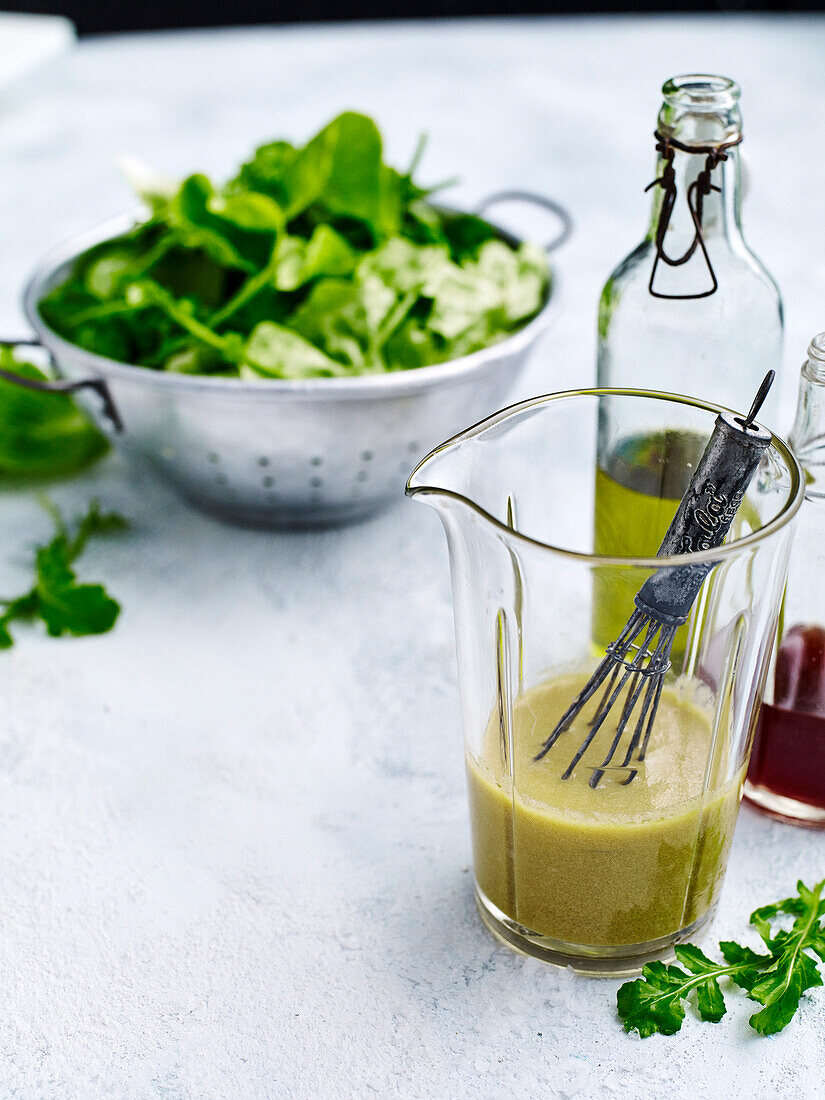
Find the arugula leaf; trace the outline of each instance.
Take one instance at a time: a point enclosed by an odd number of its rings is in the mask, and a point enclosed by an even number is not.
[[[402,215],[400,177],[382,164],[382,138],[374,122],[365,116],[352,112],[345,112],[324,127],[296,156],[284,173],[283,182],[288,197],[287,214],[292,219],[318,202],[331,214],[352,217],[364,222],[380,237],[400,226]]]
[[[303,270],[306,258],[307,243],[301,238],[287,235],[280,238],[277,243],[273,257],[273,281],[277,290],[290,291],[297,289],[303,282]]]
[[[245,230],[275,234],[283,232],[286,222],[284,211],[272,198],[264,194],[253,192],[231,192],[227,194],[212,195],[207,201],[207,209],[216,216]]]
[[[343,277],[351,274],[356,267],[358,255],[345,239],[331,227],[323,224],[316,227],[307,243],[302,278],[303,283],[318,277]]]
[[[226,235],[220,232],[216,226],[220,222],[220,218],[212,214],[208,207],[215,194],[211,183],[204,175],[196,174],[183,181],[178,192],[168,205],[163,215],[176,243],[187,249],[203,252],[220,266],[250,271],[254,269],[254,265],[241,255]]]
[[[58,544],[38,549],[36,560],[37,580],[37,612],[44,622],[49,635],[57,637],[65,633],[80,635],[104,633],[112,627],[119,612],[119,605],[109,596],[100,584],[77,584],[74,573],[69,566],[66,549]]]
[[[23,388],[0,378],[0,478],[49,478],[74,474],[106,452],[109,446],[104,436],[95,428],[69,395],[46,393]],[[34,364],[19,360],[10,348],[0,346],[0,369],[37,381],[46,380],[46,375]]]
[[[770,1035],[782,1030],[796,1014],[803,992],[824,984],[814,956],[825,961],[825,884],[825,879],[810,890],[800,881],[797,885],[798,895],[758,909],[751,915],[751,921],[768,949],[768,954],[759,954],[730,940],[719,944],[725,964],[715,963],[692,945],[677,946],[674,953],[685,969],[656,962],[646,965],[640,978],[622,985],[617,994],[618,1013],[627,1031],[636,1030],[643,1038],[655,1033],[672,1034],[680,1030],[685,1015],[683,1002],[695,991],[700,1019],[712,1022],[720,1021],[726,1010],[719,980],[726,977],[747,992],[748,997],[765,1006],[750,1018],[750,1024],[759,1034]],[[794,917],[790,931],[780,926],[775,930],[772,923],[786,917]]]
[[[766,1007],[750,1018],[751,1026],[762,1035],[772,1034],[784,1028],[796,1012],[802,993],[823,983],[816,962],[807,952],[812,951],[825,960],[825,930],[822,919],[825,914],[825,901],[822,897],[825,880],[810,890],[800,881],[797,885],[799,895],[758,909],[751,916],[751,920],[774,959],[755,982],[747,981],[748,996]],[[791,930],[780,929],[774,933],[770,922],[785,915],[795,917]]]
[[[242,166],[237,176],[227,184],[227,191],[231,193],[243,192],[247,190],[268,195],[274,199],[282,209],[289,204],[289,194],[285,183],[286,175],[297,157],[298,152],[293,145],[285,141],[275,141],[262,146],[256,150],[253,158]]]
[[[35,581],[33,587],[21,596],[0,602],[4,606],[0,618],[0,649],[12,647],[14,641],[9,626],[18,621],[41,619],[49,635],[56,637],[66,634],[78,636],[104,633],[112,628],[119,614],[120,606],[106,591],[102,585],[79,583],[72,567],[91,537],[121,531],[128,526],[126,520],[116,513],[102,513],[97,502],[92,501],[86,514],[77,520],[74,533],[70,531],[57,510],[50,502],[44,502],[55,523],[55,535],[49,543],[35,549]]]
[[[725,1015],[726,1009],[724,999],[718,983],[718,966],[705,956],[700,949],[692,945],[682,945],[675,948],[676,957],[691,974],[701,979],[695,986],[697,997],[697,1006],[702,1019],[711,1022],[718,1022]]]
[[[680,1030],[685,1014],[683,1000],[691,985],[691,978],[676,966],[667,966],[658,960],[643,967],[643,978],[623,984],[617,995],[618,1013],[628,1031],[636,1029],[643,1038],[655,1033],[674,1034]]]
[[[152,304],[165,312],[169,319],[200,342],[213,349],[229,362],[236,362],[240,358],[242,350],[242,342],[237,334],[217,335],[210,327],[198,320],[193,303],[187,299],[176,300],[163,288],[152,280],[145,279],[128,286],[126,293],[127,302],[137,308]]]
[[[225,366],[225,362],[216,350],[200,345],[189,343],[182,347],[178,347],[170,351],[163,361],[163,369],[173,373],[186,374],[213,374],[221,372]]]
[[[404,174],[384,162],[382,137],[373,119],[349,110],[331,121],[301,149],[280,140],[260,147],[233,179],[218,188],[203,174],[193,174],[175,186],[131,165],[136,187],[150,206],[150,217],[119,238],[100,244],[79,259],[73,271],[38,304],[45,320],[58,334],[93,352],[133,364],[177,372],[300,378],[409,369],[445,361],[497,343],[528,321],[543,305],[551,282],[544,253],[531,246],[511,247],[489,223],[473,215],[455,214],[431,205],[413,178],[424,145],[420,142],[409,169]],[[287,328],[301,339],[289,341],[278,330]],[[244,357],[251,342],[259,358]]]
[[[443,234],[449,246],[453,259],[457,262],[467,259],[475,259],[482,245],[489,241],[497,240],[498,236],[491,225],[476,215],[460,213],[447,215],[443,219]]]
[[[114,249],[92,259],[86,266],[83,272],[83,282],[90,295],[102,302],[114,297],[126,279],[130,278],[135,261],[135,252],[125,249]]]
[[[719,950],[726,962],[736,967],[735,984],[747,990],[759,980],[761,976],[762,969],[770,960],[770,956],[759,954],[750,948],[731,941],[720,941]]]
[[[448,217],[426,202],[417,200],[410,203],[406,211],[403,229],[403,233],[406,238],[418,244],[437,244],[450,246],[445,229]]]

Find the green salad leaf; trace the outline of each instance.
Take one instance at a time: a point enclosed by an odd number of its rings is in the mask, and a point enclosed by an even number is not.
[[[21,596],[0,601],[0,649],[10,648],[14,641],[10,628],[14,622],[41,619],[49,635],[56,637],[66,634],[78,636],[104,633],[112,629],[121,608],[101,584],[79,583],[72,567],[91,537],[122,531],[128,526],[126,520],[117,513],[102,513],[96,501],[92,501],[86,513],[77,520],[72,531],[56,508],[48,502],[44,502],[54,521],[55,533],[50,542],[36,549],[34,561],[35,580],[31,588]]]
[[[69,395],[49,393],[23,388],[0,377],[0,482],[24,478],[43,479],[70,475],[75,473],[105,453],[108,448],[106,439],[80,410]],[[20,360],[10,347],[0,346],[0,369],[36,381],[44,381],[48,378],[35,364]]]
[[[797,895],[756,910],[749,919],[764,943],[765,954],[726,940],[719,945],[724,963],[716,963],[695,946],[682,944],[674,949],[681,967],[654,962],[643,967],[642,977],[622,985],[617,994],[618,1013],[627,1031],[635,1030],[644,1038],[656,1033],[671,1035],[680,1030],[685,1016],[685,1001],[694,993],[700,1019],[716,1023],[727,1013],[720,980],[726,979],[746,991],[748,997],[763,1006],[748,1022],[760,1035],[771,1035],[785,1028],[798,1010],[802,994],[824,983],[816,960],[825,960],[825,879],[810,890],[800,880]]]
[[[513,248],[483,218],[439,210],[412,178],[424,144],[419,145],[411,168],[403,173],[385,163],[381,134],[371,118],[349,111],[332,120],[302,148],[281,140],[265,145],[221,188],[197,173],[174,187],[131,161],[127,171],[150,209],[147,218],[124,236],[101,244],[79,258],[71,274],[39,303],[45,321],[63,337],[95,353],[145,367],[183,373],[291,379],[344,376],[411,369],[452,359],[494,344],[524,325],[542,308],[550,289],[550,273],[543,251],[527,243]]]

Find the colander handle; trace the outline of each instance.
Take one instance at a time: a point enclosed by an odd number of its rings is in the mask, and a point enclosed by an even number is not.
[[[47,381],[27,378],[0,368],[0,378],[12,384],[36,391],[61,394],[72,394],[83,389],[94,390],[100,397],[104,413],[116,433],[121,433],[125,428],[106,381],[100,378],[91,378],[72,381],[58,379]],[[52,354],[39,340],[28,338],[15,340],[0,340],[0,347],[12,350],[20,347],[40,349],[46,353],[53,371],[55,366]]]
[[[567,241],[573,231],[573,219],[569,212],[560,204],[553,200],[531,192],[525,191],[514,190],[496,193],[482,201],[477,210],[478,216],[484,216],[492,206],[505,202],[523,202],[540,208],[553,214],[561,224],[557,235],[544,245],[546,251],[551,252],[558,248]]]

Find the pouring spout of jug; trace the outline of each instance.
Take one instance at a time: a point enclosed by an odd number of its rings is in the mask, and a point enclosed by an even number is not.
[[[510,484],[510,471],[501,470],[507,463],[505,456],[507,430],[513,408],[503,410],[445,442],[425,456],[412,472],[406,486],[406,495],[429,505],[443,516],[447,513],[474,514],[477,518],[495,523],[507,522],[501,489]]]
[[[408,497],[419,500],[438,510],[448,501],[465,497],[467,487],[461,450],[463,445],[457,440],[451,440],[436,448],[423,458],[409,476],[405,490]]]

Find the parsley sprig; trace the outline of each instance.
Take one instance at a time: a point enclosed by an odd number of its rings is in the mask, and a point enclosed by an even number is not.
[[[783,1030],[796,1013],[803,993],[824,983],[816,960],[825,960],[825,879],[810,890],[799,880],[796,896],[756,909],[749,919],[765,945],[766,954],[727,940],[718,944],[725,963],[714,962],[694,945],[679,945],[674,950],[681,967],[654,962],[644,966],[641,978],[623,984],[617,994],[618,1013],[627,1031],[636,1030],[643,1038],[658,1033],[670,1035],[679,1031],[685,1017],[685,1001],[694,993],[700,1019],[718,1023],[727,1011],[719,980],[726,978],[747,992],[747,996],[764,1007],[750,1017],[750,1024],[760,1035],[770,1035]],[[781,926],[792,918],[790,929]]]
[[[35,581],[28,591],[17,597],[0,601],[0,649],[10,649],[14,640],[9,627],[16,621],[42,620],[49,635],[56,637],[66,634],[78,636],[104,633],[111,629],[119,614],[120,606],[100,584],[79,583],[72,567],[91,537],[125,530],[128,522],[119,514],[102,512],[97,501],[92,501],[85,515],[76,520],[72,532],[58,510],[51,502],[43,500],[54,522],[56,532],[50,542],[37,548],[34,561]]]

